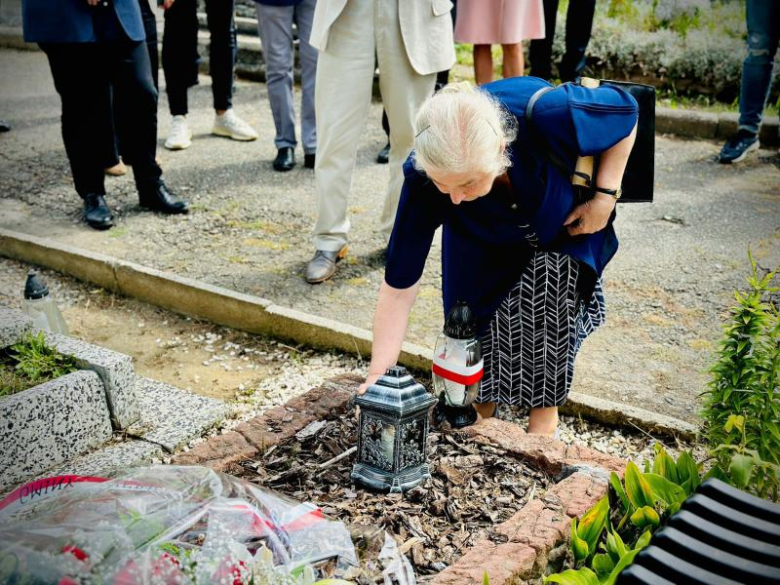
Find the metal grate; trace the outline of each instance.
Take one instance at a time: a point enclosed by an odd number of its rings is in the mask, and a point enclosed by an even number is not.
[[[719,480],[712,479],[702,484],[696,494],[687,499],[680,511],[671,518],[666,527],[655,534],[648,547],[638,554],[632,565],[622,572],[616,581],[616,585],[681,585],[780,584],[780,506],[761,499],[734,488]]]

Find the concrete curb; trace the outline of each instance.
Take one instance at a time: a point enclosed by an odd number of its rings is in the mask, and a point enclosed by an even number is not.
[[[107,289],[181,314],[204,319],[236,329],[269,336],[325,350],[338,350],[363,357],[370,356],[372,336],[370,331],[275,304],[268,300],[218,287],[45,239],[9,230],[0,230],[0,255],[21,261],[46,267]],[[561,412],[581,415],[602,423],[637,427],[648,433],[691,440],[695,437],[697,427],[684,421],[632,407],[572,392]],[[398,362],[416,371],[429,371],[432,357],[431,349],[405,342]]]
[[[739,116],[735,113],[724,113],[718,114],[693,110],[658,107],[656,111],[656,132],[680,137],[713,140],[724,140],[736,132]],[[265,64],[262,45],[257,35],[253,19],[240,17],[236,19],[238,38],[238,57],[236,65],[236,73],[239,77],[258,82],[265,82]],[[21,27],[0,26],[0,48],[38,50],[37,45],[23,42]],[[769,147],[780,146],[780,122],[776,119],[765,116],[759,135],[761,145]],[[198,34],[198,45],[203,58],[201,65],[201,71],[208,74],[208,57],[209,33],[201,29]],[[296,60],[294,71],[296,81],[300,82],[300,68]],[[198,14],[202,27],[205,22],[205,14]]]

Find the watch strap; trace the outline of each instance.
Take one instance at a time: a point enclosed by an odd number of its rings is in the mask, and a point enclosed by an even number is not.
[[[622,187],[618,187],[618,189],[609,189],[596,186],[592,187],[592,190],[598,192],[603,193],[609,195],[618,201],[622,195]]]

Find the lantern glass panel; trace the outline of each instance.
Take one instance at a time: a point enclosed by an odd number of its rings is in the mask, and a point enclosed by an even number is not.
[[[381,469],[388,471],[393,471],[396,429],[394,425],[381,419],[367,414],[361,413],[363,420],[361,427],[361,452],[358,459]]]
[[[401,449],[399,466],[399,470],[409,467],[425,463],[425,437],[426,435],[425,420],[421,419],[417,419],[405,424],[401,425]]]

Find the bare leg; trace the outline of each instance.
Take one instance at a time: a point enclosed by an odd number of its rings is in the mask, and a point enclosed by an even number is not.
[[[477,85],[482,85],[493,81],[493,63],[491,51],[491,45],[482,45],[474,45],[473,50],[473,57],[475,74],[475,78]]]
[[[530,411],[529,423],[527,431],[530,434],[554,435],[558,424],[558,411],[557,407],[548,407],[544,408],[532,408]]]
[[[494,416],[497,407],[496,403],[492,402],[487,402],[483,403],[474,403],[473,405],[475,409],[481,418],[489,418]]]
[[[504,78],[518,77],[524,75],[524,59],[522,43],[508,44],[502,45],[503,56],[502,73]]]

